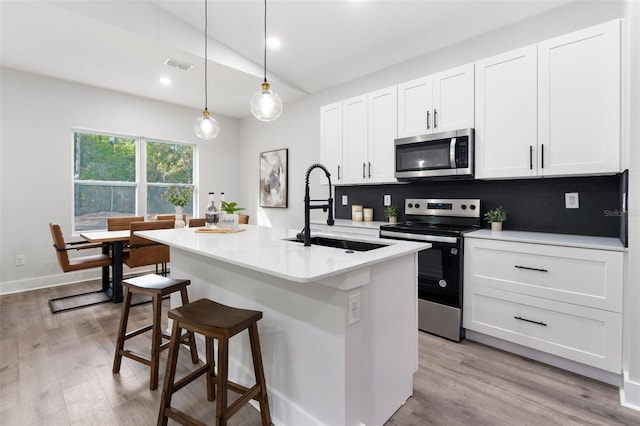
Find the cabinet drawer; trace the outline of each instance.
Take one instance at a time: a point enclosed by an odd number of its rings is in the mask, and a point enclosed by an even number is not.
[[[621,313],[622,309],[623,252],[544,245],[475,239],[466,239],[465,244],[465,282],[477,286],[483,286],[586,306]]]
[[[621,370],[622,314],[595,309],[487,288],[483,288],[480,292],[468,292],[465,296],[464,327],[482,333],[619,374]]]

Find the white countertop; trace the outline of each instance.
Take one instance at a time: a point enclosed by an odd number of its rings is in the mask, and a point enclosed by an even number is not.
[[[345,253],[344,249],[316,246],[306,247],[301,243],[282,240],[294,236],[300,231],[249,225],[240,225],[246,231],[235,233],[196,233],[194,228],[142,231],[136,234],[152,240],[220,261],[289,280],[303,283],[316,281],[358,269],[387,260],[430,248],[430,244],[396,240],[381,239],[374,237],[345,234],[345,239],[358,241],[377,242],[388,246],[365,252]],[[331,238],[340,238],[341,233],[319,233],[313,232],[312,235],[322,235]]]
[[[334,219],[334,226],[340,226],[357,228],[368,229],[372,229],[379,230],[380,226],[388,224],[388,222],[378,221],[354,221],[346,219]],[[327,225],[325,220],[311,220],[311,224],[323,225]]]
[[[544,244],[583,248],[617,251],[626,251],[619,238],[564,234],[533,232],[502,230],[504,231],[492,231],[488,229],[483,229],[463,234],[465,238],[475,238],[519,242]]]

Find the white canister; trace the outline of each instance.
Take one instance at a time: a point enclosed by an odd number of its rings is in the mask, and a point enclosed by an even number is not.
[[[363,217],[364,221],[373,221],[373,209],[371,208],[364,208],[363,211]]]
[[[363,212],[361,211],[357,211],[353,213],[352,218],[353,221],[360,222],[363,220]]]
[[[362,211],[363,213],[363,206],[361,205],[352,205],[352,220],[355,221],[362,221],[363,216]],[[357,217],[358,215],[359,217],[359,219],[357,219]]]

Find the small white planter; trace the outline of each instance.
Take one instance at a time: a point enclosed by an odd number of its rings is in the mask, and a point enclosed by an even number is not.
[[[502,222],[491,222],[491,231],[502,231]]]
[[[238,229],[239,219],[236,213],[231,214],[225,213],[220,213],[220,217],[219,221],[218,226],[222,228],[233,229]]]

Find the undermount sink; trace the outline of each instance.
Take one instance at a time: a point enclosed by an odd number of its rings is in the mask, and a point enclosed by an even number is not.
[[[349,240],[325,237],[315,236],[310,238],[310,244],[315,245],[337,248],[354,251],[368,251],[388,246],[383,244]],[[295,237],[286,239],[284,241],[291,241],[301,243],[303,243]]]

